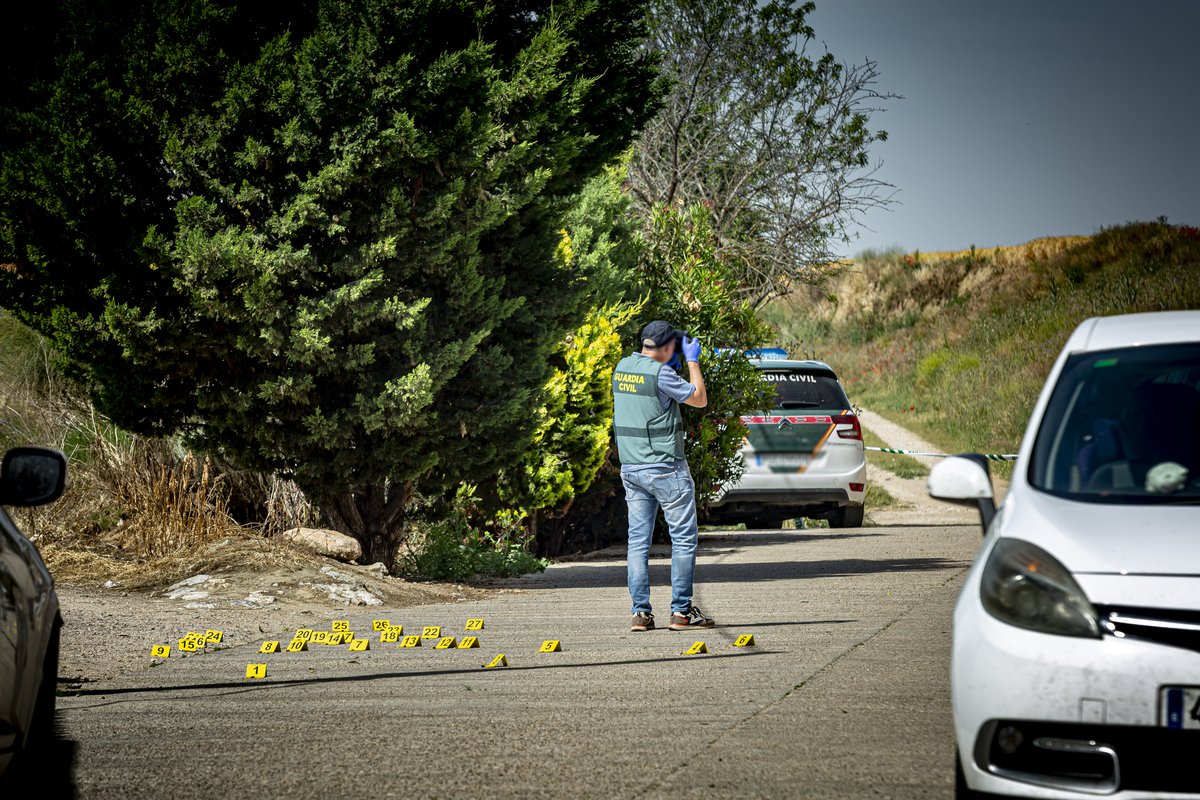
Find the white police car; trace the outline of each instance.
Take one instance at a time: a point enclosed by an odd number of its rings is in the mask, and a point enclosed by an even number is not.
[[[1075,330],[1054,365],[1032,415],[1002,508],[991,518],[991,486],[983,459],[949,458],[932,469],[928,481],[930,495],[956,502],[981,504],[987,535],[955,605],[951,678],[959,761],[959,797],[974,797],[977,792],[1024,797],[1063,798],[1103,795],[1119,798],[1200,797],[1200,475],[1200,311],[1182,311],[1088,319]]]
[[[741,480],[723,487],[708,511],[706,522],[725,524],[744,522],[750,527],[780,528],[785,520],[799,518],[827,519],[832,527],[861,527],[866,477],[866,464],[860,424],[831,366],[821,361],[791,361],[784,350],[768,348],[756,352],[762,357],[750,360],[764,380],[775,386],[775,407],[741,419],[749,431],[742,451],[746,468]]]

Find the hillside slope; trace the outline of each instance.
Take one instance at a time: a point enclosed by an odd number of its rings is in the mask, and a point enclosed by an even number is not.
[[[1163,221],[1106,228],[1092,236],[1041,239],[1019,246],[953,253],[876,255],[833,267],[827,286],[769,306],[763,314],[779,327],[779,343],[795,354],[825,359],[839,372],[852,400],[902,424],[949,451],[1015,452],[1044,379],[1069,334],[1081,321],[1094,316],[1200,307],[1200,230],[1190,226],[1172,226]]]

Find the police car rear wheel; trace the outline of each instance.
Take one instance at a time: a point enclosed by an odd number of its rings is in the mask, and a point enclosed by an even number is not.
[[[858,528],[862,526],[864,514],[864,507],[860,505],[856,506],[848,506],[840,506],[829,518],[829,523],[831,528]]]

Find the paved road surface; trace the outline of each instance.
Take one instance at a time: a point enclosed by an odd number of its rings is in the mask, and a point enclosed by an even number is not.
[[[385,616],[411,631],[431,624],[458,635],[469,616],[487,620],[479,650],[398,649],[372,642],[373,650],[355,655],[340,647],[314,647],[310,653],[261,656],[249,645],[168,662],[87,687],[80,696],[60,698],[59,740],[39,792],[94,798],[473,798],[477,797],[598,798],[951,797],[954,789],[948,679],[951,610],[962,576],[981,540],[976,526],[719,533],[702,536],[696,603],[721,623],[715,630],[689,633],[629,633],[623,560],[565,563],[518,584],[528,591],[479,602],[312,615],[327,631],[332,618],[348,618],[357,632],[368,632],[371,618]],[[653,600],[664,624],[667,616],[669,558],[652,560]],[[244,679],[247,663],[268,663],[267,679]],[[480,670],[497,652],[509,656],[509,669]],[[706,640],[709,655],[681,656],[696,639]],[[563,653],[535,653],[546,639],[562,640]],[[756,636],[755,648],[729,647],[744,632]]]

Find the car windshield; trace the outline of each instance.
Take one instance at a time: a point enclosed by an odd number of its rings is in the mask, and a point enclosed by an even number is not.
[[[849,401],[837,380],[827,375],[815,374],[802,370],[768,369],[760,373],[763,380],[774,384],[776,389],[775,408],[791,410],[806,409],[837,410],[845,410],[850,408]]]
[[[1084,502],[1140,504],[1200,503],[1200,344],[1133,347],[1071,356],[1052,394],[1036,438],[1029,471],[1031,485],[1046,492]]]

